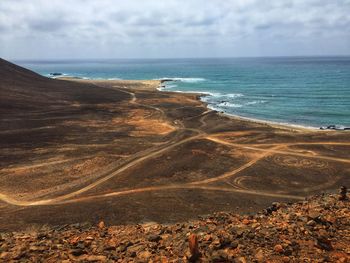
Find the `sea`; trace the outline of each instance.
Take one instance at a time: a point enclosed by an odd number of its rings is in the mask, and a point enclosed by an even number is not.
[[[262,57],[260,58],[215,58],[181,59],[124,59],[78,60],[14,61],[18,64],[45,76],[54,77],[51,73],[58,73],[67,76],[90,79],[173,79],[160,90],[180,92],[198,92],[204,94],[201,98],[212,109],[229,114],[247,118],[284,124],[318,128],[322,126],[337,125],[350,128],[350,57]]]

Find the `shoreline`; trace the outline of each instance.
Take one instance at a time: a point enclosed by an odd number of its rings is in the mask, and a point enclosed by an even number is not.
[[[171,80],[160,80],[160,85],[157,89],[158,91],[163,92],[169,92],[198,95],[198,100],[208,109],[216,112],[217,114],[222,115],[231,119],[235,120],[246,121],[248,122],[260,124],[267,125],[274,128],[285,129],[295,131],[311,131],[313,132],[318,131],[323,132],[338,131],[342,131],[340,130],[333,130],[327,129],[323,130],[319,128],[310,126],[305,126],[296,124],[282,123],[271,121],[242,116],[229,113],[225,112],[221,112],[217,110],[210,107],[208,103],[202,100],[202,97],[207,96],[212,96],[208,93],[202,92],[192,92],[180,91],[164,90],[165,88],[163,84]]]
[[[213,111],[220,115],[227,117],[234,120],[245,121],[257,124],[266,125],[275,128],[293,131],[316,132],[338,132],[345,131],[347,130],[325,129],[321,129],[321,127],[306,126],[299,124],[282,123],[274,121],[259,119],[251,117],[247,117],[226,112],[221,112],[214,108],[210,107],[208,103],[202,99],[202,97],[211,96],[209,92],[203,92],[171,90],[166,90],[166,83],[174,80],[172,79],[154,79],[150,80],[112,79],[92,79],[76,77],[66,76],[53,77],[53,79],[71,81],[76,81],[84,83],[92,83],[101,84],[105,83],[114,84],[119,84],[123,83],[127,84],[132,83],[139,83],[147,86],[147,89],[154,91],[173,93],[178,93],[196,95],[198,100],[209,110]]]
[[[155,91],[175,93],[190,94],[198,96],[198,100],[209,110],[215,111],[217,114],[222,115],[231,119],[236,120],[245,121],[257,124],[267,125],[271,127],[293,131],[316,132],[345,132],[348,130],[336,129],[320,129],[324,126],[317,127],[313,126],[307,126],[299,124],[295,124],[280,122],[269,120],[260,119],[252,117],[247,117],[218,110],[209,106],[209,105],[206,101],[202,100],[202,97],[211,96],[211,92],[204,92],[172,90],[166,90],[166,83],[174,80],[170,78],[162,79],[143,80],[121,79],[95,79],[83,78],[71,76],[59,76],[57,77],[48,77],[57,80],[76,81],[86,83],[92,83],[101,84],[105,83],[114,84],[119,84],[123,83],[127,84],[132,83],[139,83],[142,85],[146,85],[148,90],[151,86],[150,90]]]

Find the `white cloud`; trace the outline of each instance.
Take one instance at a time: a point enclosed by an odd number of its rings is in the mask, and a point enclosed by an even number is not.
[[[188,0],[147,0],[143,1],[105,0],[96,1],[88,0],[53,1],[39,0],[0,0],[0,56],[12,58],[83,57],[166,57],[209,56],[289,55],[320,54],[350,54],[350,0],[284,0],[220,0],[210,1]]]

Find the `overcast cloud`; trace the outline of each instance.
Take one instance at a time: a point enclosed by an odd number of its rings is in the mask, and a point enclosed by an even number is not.
[[[72,0],[68,1],[26,0],[0,0],[0,56],[9,59],[87,58],[116,58],[199,57],[309,55],[350,55],[350,0],[187,0]]]

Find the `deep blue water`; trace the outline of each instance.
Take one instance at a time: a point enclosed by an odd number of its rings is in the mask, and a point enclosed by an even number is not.
[[[282,57],[280,58],[238,58],[216,59],[161,59],[71,61],[16,61],[21,65],[44,75],[54,72],[59,72],[71,76],[96,79],[111,79],[115,78],[128,79],[149,79],[176,78],[178,80],[167,84],[166,90],[207,92],[209,95],[203,98],[211,108],[228,113],[251,118],[293,124],[316,127],[333,124],[350,126],[350,57]]]

